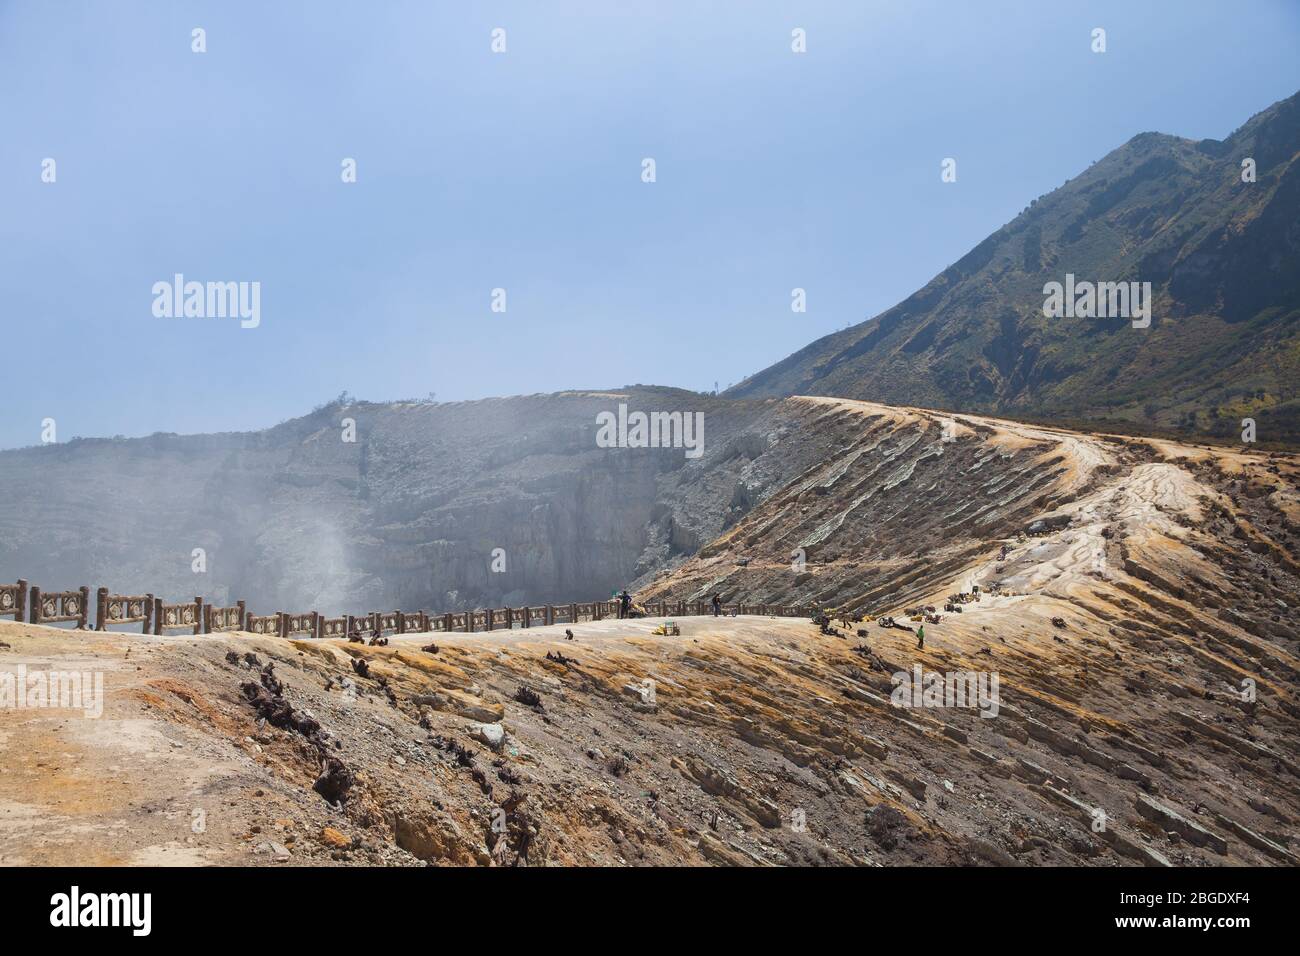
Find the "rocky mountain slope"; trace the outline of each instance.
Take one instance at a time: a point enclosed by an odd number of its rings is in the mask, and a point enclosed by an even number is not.
[[[334,404],[262,432],[197,436],[157,435],[141,440],[89,440],[0,453],[0,580],[26,579],[49,589],[105,584],[121,593],[157,592],[175,601],[198,594],[220,604],[243,598],[256,613],[315,609],[331,614],[389,608],[438,610],[598,599],[697,550],[765,494],[817,460],[826,450],[798,433],[786,402],[725,400],[672,389],[636,388],[607,393],[575,392],[444,404]],[[703,454],[689,459],[682,448],[599,447],[597,416],[623,405],[631,411],[698,412],[704,419]],[[207,570],[195,573],[194,549],[202,549]],[[355,425],[355,441],[344,441],[347,420]]]
[[[818,453],[798,477],[767,491],[714,540],[653,579],[637,597],[793,598],[834,604],[850,623],[755,617],[682,619],[680,636],[654,635],[655,618],[520,630],[397,637],[386,647],[229,634],[198,638],[85,633],[0,622],[0,678],[19,667],[103,673],[103,715],[94,720],[67,709],[0,709],[0,862],[408,864],[898,864],[1295,865],[1300,834],[1300,708],[1294,694],[1300,671],[1297,457],[1245,453],[829,399],[799,399],[760,407]],[[997,675],[992,707],[894,696],[897,674]],[[762,485],[766,455],[739,455],[733,479]],[[921,648],[908,611],[934,605]]]
[[[1143,132],[1028,208],[907,299],[869,321],[825,337],[728,391],[738,397],[814,394],[1051,420],[1062,424],[1116,420],[1196,434],[1240,435],[1242,417],[1256,418],[1260,441],[1300,441],[1300,98],[1300,93],[1257,115],[1224,141],[1195,141]],[[1049,318],[1044,316],[1045,283],[1066,281],[1067,273],[1079,280],[1151,282],[1154,301],[1150,328],[1139,329],[1123,318]],[[1254,160],[1255,182],[1242,182],[1243,160]]]

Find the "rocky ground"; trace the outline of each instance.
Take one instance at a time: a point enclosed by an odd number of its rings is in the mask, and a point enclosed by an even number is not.
[[[217,863],[222,864],[643,864],[1293,863],[1297,814],[1294,720],[1261,690],[1262,704],[1247,708],[1224,686],[1202,687],[1186,673],[1195,654],[1144,655],[1128,666],[1108,660],[1127,640],[1090,637],[1078,614],[1054,628],[1046,601],[1021,605],[1014,623],[996,608],[977,608],[932,627],[923,652],[907,632],[868,625],[866,639],[823,633],[810,622],[770,618],[685,618],[678,637],[654,636],[655,618],[466,635],[404,638],[383,647],[231,636],[167,638],[82,634],[24,625],[0,625],[4,666],[105,672],[105,713],[95,720],[67,710],[19,710],[0,713],[0,863],[19,864]],[[901,709],[890,706],[891,674],[915,663],[943,671],[996,666],[1001,676],[998,716],[981,718],[977,709]],[[260,687],[267,664],[293,714],[283,727],[260,721],[242,686]],[[326,756],[340,761],[353,784],[331,804],[315,788]],[[321,727],[307,733],[293,723],[306,713]],[[1096,807],[1106,813],[1105,829],[1095,833]]]
[[[801,425],[789,439],[834,448],[795,480],[763,490],[718,539],[643,588],[638,598],[693,599],[722,589],[729,600],[815,602],[838,609],[830,624],[767,617],[681,618],[679,636],[655,635],[656,618],[481,633],[395,637],[387,647],[225,635],[148,638],[0,623],[0,671],[57,669],[104,673],[103,715],[92,719],[73,709],[0,709],[0,863],[98,863],[567,865],[856,864],[1295,865],[1300,834],[1300,747],[1296,458],[1030,427],[997,420],[810,398],[789,406]],[[895,674],[921,672],[997,676],[996,716],[970,706],[893,706]],[[763,455],[737,464],[738,480],[762,484]],[[910,611],[933,606],[922,649]]]

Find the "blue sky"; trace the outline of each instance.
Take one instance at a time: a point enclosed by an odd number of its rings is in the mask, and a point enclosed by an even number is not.
[[[1256,112],[1300,89],[1300,2],[1141,2],[554,2],[53,3],[0,0],[0,360],[0,448],[39,443],[42,419],[55,418],[59,437],[255,429],[301,414],[345,390],[371,401],[426,396],[447,400],[635,383],[724,388],[826,333],[872,316],[905,297],[1026,206],[1142,130],[1221,139]],[[261,282],[261,326],[249,330],[232,320],[155,318],[151,287],[178,272],[193,280]],[[807,289],[808,312],[790,312],[791,288]],[[958,159],[957,183],[939,181],[944,157]],[[357,159],[358,182],[341,183],[342,158]],[[1092,28],[1107,29],[1107,53],[1090,51]],[[790,52],[793,28],[807,30],[807,54]],[[191,53],[192,28],[206,29],[207,53]],[[657,183],[641,182],[642,158],[656,159]],[[507,312],[489,310],[495,287],[507,289]],[[494,27],[506,29],[506,54],[489,49]],[[41,183],[43,159],[56,159],[57,182]]]

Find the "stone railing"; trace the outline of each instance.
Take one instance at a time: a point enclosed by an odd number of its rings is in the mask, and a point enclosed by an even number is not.
[[[281,614],[277,614],[260,616],[249,614],[245,616],[245,631],[252,633],[278,637],[281,633]]]
[[[349,635],[354,632],[366,635],[371,635],[378,625],[378,617],[377,612],[373,612],[363,616],[356,616],[350,615],[346,616],[346,631]]]
[[[108,587],[100,587],[97,592],[96,630],[103,631],[110,625],[137,623],[143,623],[142,633],[151,633],[156,598],[151,594],[134,596],[110,594]]]
[[[59,592],[42,592],[39,587],[33,586],[30,591],[30,622],[34,624],[45,624],[65,622],[76,622],[78,629],[86,629],[88,624],[89,604],[89,588],[85,585],[76,590]]]
[[[204,618],[204,605],[202,597],[195,597],[192,602],[180,604],[164,604],[161,598],[154,598],[154,635],[161,635],[165,630],[176,629],[190,629],[192,634],[196,635],[202,633]]]
[[[318,612],[313,611],[302,614],[287,614],[282,612],[279,616],[281,624],[280,636],[287,637],[297,634],[306,634],[317,638],[319,623],[321,616]]]
[[[430,617],[428,613],[422,610],[409,614],[398,611],[399,623],[398,633],[423,633],[431,630]]]
[[[142,623],[142,633],[160,635],[166,630],[189,629],[193,634],[238,631],[285,638],[304,634],[312,638],[345,638],[354,633],[364,638],[379,634],[475,632],[597,621],[618,616],[619,604],[616,600],[552,605],[475,609],[431,615],[427,612],[373,611],[367,614],[328,618],[316,611],[259,615],[247,613],[244,601],[225,607],[207,604],[201,596],[182,604],[166,604],[154,595],[119,595],[102,586],[96,593],[96,630],[104,631],[113,625]],[[89,623],[89,587],[60,592],[45,592],[21,579],[14,584],[0,584],[0,617],[10,616],[22,622],[25,610],[31,624],[74,622],[83,630]],[[711,615],[713,611],[709,601],[656,602],[638,605],[639,611],[654,617]],[[799,617],[812,615],[812,608],[761,604],[730,604],[722,607],[723,614]]]
[[[347,626],[348,622],[348,617],[340,617],[338,618],[321,618],[319,621],[319,636],[323,638],[346,638],[348,634]]]
[[[245,601],[238,601],[234,606],[220,607],[209,604],[204,607],[204,632],[208,633],[243,630],[245,617]]]

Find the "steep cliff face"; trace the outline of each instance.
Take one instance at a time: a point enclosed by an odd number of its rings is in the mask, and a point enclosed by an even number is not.
[[[637,388],[619,392],[576,392],[446,404],[366,404],[332,406],[260,433],[203,436],[158,435],[138,440],[92,440],[0,453],[0,579],[26,578],[48,588],[106,584],[119,592],[158,592],[173,600],[199,594],[220,604],[242,598],[259,611],[314,608],[330,613],[391,607],[439,609],[596,599],[689,555],[822,453],[817,441],[792,438],[798,422],[787,402],[725,400],[668,389]],[[599,447],[597,416],[622,406],[633,411],[699,413],[704,427],[701,455],[688,458],[684,447]],[[202,549],[207,570],[195,572],[194,549]],[[344,441],[347,419],[354,423],[355,441]]]
[[[1044,418],[1065,424],[1117,420],[1224,436],[1240,433],[1242,417],[1257,418],[1261,440],[1300,441],[1300,97],[1299,93],[1252,118],[1225,141],[1194,141],[1153,133],[1140,134],[1028,208],[903,302],[870,320],[819,340],[729,390],[738,397],[816,394],[955,410]],[[1136,328],[1125,318],[1046,317],[1044,285],[1065,282],[1068,274],[1081,281],[1151,283],[1151,327]],[[1243,181],[1243,163],[1251,164],[1254,181]]]

